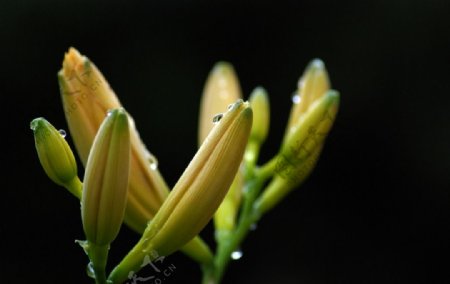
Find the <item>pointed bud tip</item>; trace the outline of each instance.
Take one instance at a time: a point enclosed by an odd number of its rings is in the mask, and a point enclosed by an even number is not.
[[[268,94],[265,88],[261,86],[257,86],[252,92],[249,99],[250,102],[254,100],[258,97],[260,98],[258,99],[263,99],[268,100]]]
[[[224,61],[218,61],[214,66],[212,70],[212,73],[216,74],[220,74],[225,75],[228,73],[235,73],[234,68],[232,64],[228,62]]]
[[[48,123],[43,117],[41,117],[33,119],[30,123],[30,129],[35,132],[40,127],[47,122]]]
[[[312,60],[311,60],[309,64],[307,69],[325,69],[325,65],[323,61],[321,59],[317,58],[316,58]]]
[[[118,108],[116,109],[112,109],[107,112],[107,116],[111,119],[114,120],[117,125],[117,126],[119,129],[123,129],[123,127],[128,126],[128,118],[127,113],[124,108]]]
[[[62,71],[64,72],[63,75],[66,76],[70,75],[70,71],[71,73],[73,69],[74,70],[80,71],[89,66],[89,59],[85,56],[82,55],[78,50],[73,47],[70,47],[68,51],[65,54],[63,62],[63,67]]]

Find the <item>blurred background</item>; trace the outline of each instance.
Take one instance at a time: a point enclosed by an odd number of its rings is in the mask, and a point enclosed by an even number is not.
[[[270,94],[272,117],[269,138],[262,151],[261,163],[277,153],[291,106],[291,96],[305,67],[312,58],[320,58],[326,63],[333,87],[341,92],[341,109],[317,167],[307,182],[264,218],[242,246],[243,257],[230,265],[223,283],[449,283],[450,169],[450,16],[449,1],[266,1],[60,1],[20,1],[0,0],[0,94],[2,99],[3,135],[2,182],[0,236],[3,261],[0,269],[1,283],[91,283],[84,272],[87,258],[74,240],[83,238],[78,201],[47,178],[38,161],[29,122],[35,117],[44,116],[58,128],[67,129],[60,100],[56,74],[69,47],[74,46],[98,66],[135,120],[142,137],[148,147],[158,158],[161,171],[170,186],[174,184],[196,151],[199,102],[206,77],[216,61],[225,60],[234,64],[246,96],[258,85],[264,86]],[[163,283],[199,283],[201,274],[198,266],[181,254],[174,254],[164,261],[177,267]],[[138,237],[124,226],[111,251],[111,264],[117,263]],[[213,246],[212,229],[209,225],[201,235]]]

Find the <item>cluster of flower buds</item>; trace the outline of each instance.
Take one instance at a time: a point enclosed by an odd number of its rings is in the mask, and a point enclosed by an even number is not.
[[[31,126],[34,132],[36,149],[41,163],[47,175],[57,184],[65,187],[75,196],[81,200],[81,212],[83,227],[87,240],[81,243],[91,261],[89,268],[98,283],[121,283],[141,267],[142,261],[156,251],[158,255],[166,256],[180,249],[202,265],[214,263],[212,252],[198,235],[210,220],[214,218],[217,243],[227,243],[239,225],[239,215],[247,212],[249,208],[256,211],[255,216],[261,216],[275,206],[291,191],[302,183],[314,168],[337,113],[340,94],[330,89],[330,83],[323,62],[317,59],[311,62],[300,79],[283,142],[277,155],[265,165],[257,167],[260,148],[268,136],[270,119],[270,109],[268,95],[264,88],[258,87],[250,94],[248,102],[244,102],[238,78],[231,64],[224,62],[217,63],[209,75],[205,85],[200,110],[198,143],[199,149],[171,191],[159,171],[157,159],[148,151],[141,140],[131,116],[123,107],[106,80],[94,64],[71,47],[64,57],[63,66],[58,75],[63,106],[71,137],[85,170],[83,182],[78,178],[75,158],[63,134],[42,118],[33,119]],[[116,237],[123,222],[143,236],[107,278],[105,271],[107,256],[110,245]],[[254,187],[264,187],[268,178],[272,178],[264,189]]]

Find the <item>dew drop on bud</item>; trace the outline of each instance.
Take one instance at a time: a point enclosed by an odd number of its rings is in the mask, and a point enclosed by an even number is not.
[[[64,138],[66,137],[66,131],[64,129],[60,129],[59,131],[58,129],[59,134]]]
[[[233,104],[229,104],[227,107],[227,110],[231,110],[233,108],[234,104],[233,102]]]
[[[213,117],[213,123],[217,124],[215,123],[217,123],[222,119],[223,115],[224,114],[220,113],[216,115]]]
[[[300,95],[296,92],[295,92],[292,97],[292,101],[295,105],[296,104],[300,103],[301,99]]]
[[[112,114],[113,110],[114,109],[109,109],[106,114],[106,116],[110,116]]]
[[[231,254],[231,258],[234,260],[237,260],[241,258],[242,258],[243,254],[243,252],[239,249],[235,251],[234,250]]]
[[[148,153],[148,157],[147,157],[150,164],[150,169],[152,170],[156,170],[158,167],[158,160],[153,155],[149,154]]]

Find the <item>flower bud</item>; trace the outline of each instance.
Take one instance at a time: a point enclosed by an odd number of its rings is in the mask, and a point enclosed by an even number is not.
[[[250,136],[248,145],[244,155],[245,165],[247,169],[253,169],[256,164],[260,149],[261,146],[264,142],[267,137],[269,129],[270,119],[270,112],[269,101],[267,93],[264,88],[260,87],[256,87],[250,96],[249,102],[252,108],[254,116],[253,117],[253,124]]]
[[[130,135],[128,121],[126,112],[122,109],[116,109],[109,112],[101,126],[94,140],[94,142],[89,154],[86,169],[81,204],[83,227],[88,241],[97,245],[106,245],[112,242],[117,235],[123,221],[127,198],[127,193],[130,164]]]
[[[229,190],[216,212],[214,216],[215,233],[218,240],[228,235],[235,228],[237,215],[242,198],[243,192],[242,192],[244,185],[244,177],[241,171],[239,170],[236,174]]]
[[[213,119],[216,115],[226,112],[228,106],[232,104],[242,97],[239,81],[232,65],[226,62],[218,62],[214,66],[207,79],[203,92],[200,109],[199,126],[199,146],[202,143],[214,126]]]
[[[335,119],[338,110],[339,102],[339,95],[336,91],[330,90],[323,96],[311,104],[305,114],[300,117],[296,125],[292,128],[279,153],[276,158],[276,162],[275,171],[276,175],[257,202],[256,206],[262,214],[267,211],[277,204],[293,189],[299,185],[309,176],[317,161],[327,135],[331,128]]]
[[[45,172],[52,181],[61,186],[70,187],[72,183],[79,181],[77,175],[77,165],[71,149],[61,133],[52,126],[48,121],[43,118],[36,118],[31,122],[30,127],[34,131],[35,145],[40,162]],[[73,191],[72,193],[76,195]]]
[[[112,272],[109,279],[114,283],[124,281],[130,271],[136,271],[149,250],[154,250],[160,255],[169,255],[185,244],[203,229],[219,206],[228,190],[239,167],[250,132],[252,121],[252,112],[247,102],[237,101],[217,124],[208,136],[174,187],[169,196],[147,228],[139,242]]]
[[[330,84],[328,74],[324,64],[320,59],[313,59],[309,64],[304,73],[300,79],[298,83],[298,91],[294,94],[293,99],[293,107],[292,107],[287,129],[288,133],[292,128],[297,123],[299,119],[307,110],[312,103],[325,94],[330,88]]]
[[[87,158],[95,136],[108,110],[122,107],[117,97],[102,74],[93,63],[86,57],[81,55],[76,49],[70,48],[65,55],[62,68],[58,74],[62,101],[68,126],[75,145],[82,162],[86,165]],[[144,231],[148,223],[154,216],[169,193],[168,187],[158,169],[158,164],[156,159],[147,149],[141,140],[132,118],[128,113],[131,145],[130,170],[127,209],[125,213],[125,221],[128,226],[139,233]],[[195,238],[189,246],[183,251],[197,261],[204,262],[212,257],[209,250],[205,251],[206,246],[200,238]],[[205,258],[205,254],[210,256]]]
[[[249,101],[253,111],[253,124],[250,136],[250,140],[254,141],[260,145],[264,142],[267,137],[269,129],[270,121],[270,110],[269,99],[267,93],[265,89],[261,87],[256,87],[253,91],[250,96]]]

